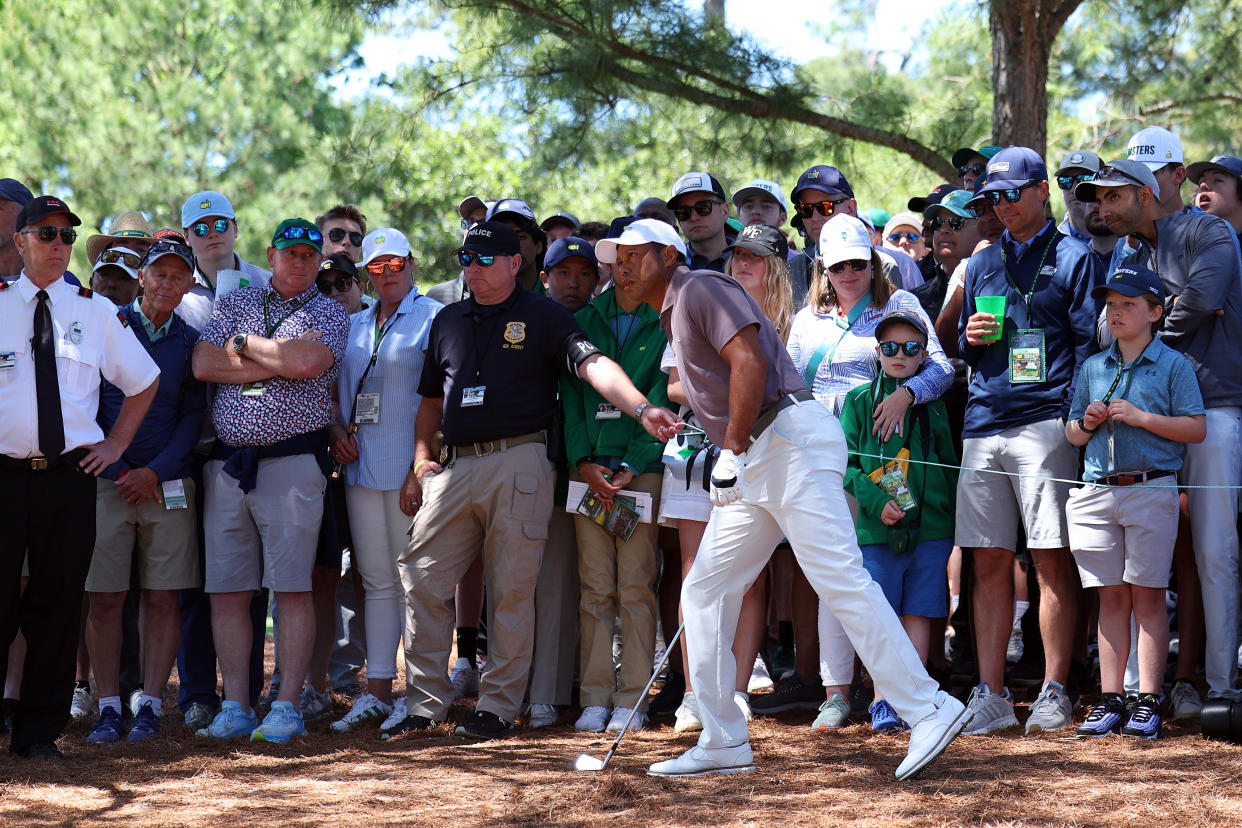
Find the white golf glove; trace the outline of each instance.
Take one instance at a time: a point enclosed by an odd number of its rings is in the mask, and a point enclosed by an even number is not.
[[[724,506],[739,501],[742,496],[742,475],[744,467],[744,458],[736,455],[730,450],[722,449],[715,463],[711,475],[709,497],[714,506]]]

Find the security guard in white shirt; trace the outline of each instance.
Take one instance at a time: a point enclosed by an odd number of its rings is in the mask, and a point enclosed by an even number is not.
[[[157,388],[159,369],[135,338],[126,331],[114,305],[88,289],[71,286],[63,278],[80,220],[60,198],[39,195],[18,214],[14,243],[25,264],[18,281],[0,287],[0,521],[6,529],[0,536],[0,639],[7,647],[20,627],[28,642],[20,700],[14,718],[10,750],[25,758],[63,758],[54,741],[69,720],[83,591],[95,538],[95,476],[121,456],[143,419]],[[127,394],[119,417],[108,436],[96,423],[101,375]],[[30,578],[23,594],[20,585],[22,566],[28,555]]]

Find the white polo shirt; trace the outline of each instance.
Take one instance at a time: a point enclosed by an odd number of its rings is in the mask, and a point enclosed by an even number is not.
[[[101,296],[70,285],[61,278],[46,287],[50,305],[66,451],[100,442],[105,437],[98,423],[100,374],[129,397],[146,389],[159,377],[159,368],[121,320],[116,305]],[[0,288],[0,454],[22,459],[41,455],[38,444],[38,414],[32,341],[38,288],[23,272],[17,281]]]

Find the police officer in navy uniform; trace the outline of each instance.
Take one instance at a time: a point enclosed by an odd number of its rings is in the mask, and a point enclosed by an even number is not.
[[[519,236],[504,222],[488,221],[471,228],[457,254],[472,297],[443,308],[433,324],[418,392],[423,396],[415,424],[415,457],[401,493],[401,509],[414,517],[409,547],[397,562],[407,597],[406,633],[407,717],[382,731],[382,738],[431,727],[443,719],[455,695],[446,675],[454,625],[453,591],[481,548],[489,599],[489,656],[474,716],[456,729],[458,735],[487,739],[506,737],[521,706],[530,667],[534,629],[534,593],[553,507],[554,474],[546,443],[561,372],[569,372],[586,381],[623,412],[638,419],[657,439],[668,440],[680,421],[671,411],[651,406],[618,366],[592,346],[565,307],[522,287],[517,278],[523,266]],[[431,438],[442,429],[445,447],[438,459],[431,458]]]
[[[0,521],[6,529],[0,536],[0,640],[6,648],[20,627],[28,642],[20,700],[15,712],[10,750],[25,758],[63,758],[54,741],[66,726],[72,695],[83,591],[95,538],[95,476],[119,459],[138,429],[156,392],[160,369],[126,328],[112,303],[85,288],[72,286],[63,279],[80,220],[61,199],[39,195],[18,214],[13,242],[25,263],[18,281],[0,288]],[[101,374],[126,395],[117,422],[106,436],[96,422]],[[20,585],[22,564],[29,555],[29,582],[23,594]]]

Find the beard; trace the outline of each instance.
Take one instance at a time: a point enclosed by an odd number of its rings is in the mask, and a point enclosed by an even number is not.
[[[1110,237],[1115,235],[1109,228],[1107,224],[1100,218],[1098,210],[1088,213],[1085,220],[1086,231],[1094,237]]]

